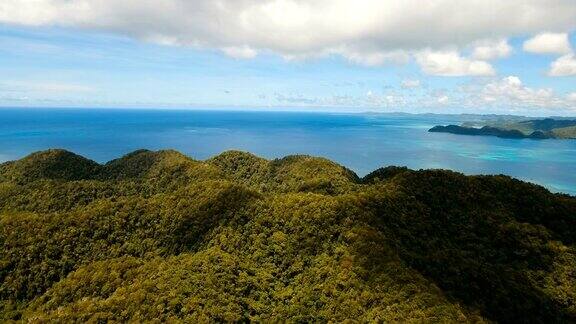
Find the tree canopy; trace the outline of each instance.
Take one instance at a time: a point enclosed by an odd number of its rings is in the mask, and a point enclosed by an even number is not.
[[[229,151],[202,162],[173,151],[137,151],[103,165],[63,150],[47,150],[0,166],[0,321],[86,322],[119,321],[227,322],[252,321],[327,322],[331,321],[536,322],[576,322],[576,197],[552,193],[539,186],[503,176],[468,176],[445,170],[413,170],[397,167],[380,168],[361,179],[348,169],[326,159],[307,156],[291,156],[270,161],[245,152]]]

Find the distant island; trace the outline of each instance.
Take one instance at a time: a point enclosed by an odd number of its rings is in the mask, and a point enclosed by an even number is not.
[[[502,120],[482,125],[478,125],[474,123],[466,123],[462,125],[435,126],[428,131],[431,132],[437,132],[466,135],[494,136],[503,138],[530,139],[576,139],[576,120],[545,118],[547,119],[538,119],[515,121]]]
[[[469,176],[445,170],[413,170],[403,167],[382,167],[361,178],[343,166],[323,158],[299,155],[269,160],[244,152],[228,151],[206,160],[195,160],[175,151],[136,151],[103,165],[65,150],[47,150],[0,166],[0,322],[66,323],[145,322],[193,323],[198,322],[325,322],[565,323],[576,322],[576,197],[551,193],[542,187],[505,176]]]

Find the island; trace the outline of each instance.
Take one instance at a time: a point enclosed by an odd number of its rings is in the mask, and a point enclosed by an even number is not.
[[[540,186],[501,175],[469,176],[446,170],[412,170],[405,167],[383,167],[361,177],[342,165],[321,157],[296,155],[270,160],[245,152],[227,151],[206,160],[197,160],[172,150],[155,151],[139,150],[103,164],[65,150],[56,149],[34,153],[19,160],[0,164],[0,322],[66,323],[145,322],[195,323],[224,322],[374,322],[511,323],[515,322],[576,323],[576,197],[552,193]]]
[[[469,122],[462,125],[435,126],[428,131],[464,135],[494,136],[502,138],[526,139],[576,139],[576,120],[562,119],[558,120],[550,118],[545,119],[525,120],[512,122],[502,121],[494,122],[478,127],[476,123]]]

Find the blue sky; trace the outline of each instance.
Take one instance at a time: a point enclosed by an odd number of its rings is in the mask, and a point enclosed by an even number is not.
[[[346,111],[388,111],[454,113],[507,113],[533,115],[576,115],[576,60],[573,53],[576,39],[570,22],[549,29],[545,23],[519,31],[487,32],[483,35],[471,31],[468,39],[460,41],[458,32],[440,31],[446,34],[433,44],[417,39],[419,34],[402,36],[402,30],[389,34],[383,33],[368,46],[358,42],[366,37],[357,36],[332,40],[334,31],[329,28],[312,34],[314,41],[293,36],[301,26],[279,29],[278,34],[285,33],[286,42],[276,38],[270,39],[252,32],[239,36],[231,31],[225,33],[226,24],[206,35],[175,30],[157,36],[156,27],[105,22],[92,17],[78,23],[71,23],[64,26],[49,21],[44,24],[26,16],[18,19],[18,12],[8,16],[8,10],[25,10],[22,0],[7,0],[0,6],[0,47],[0,106],[115,107],[281,109]],[[309,18],[302,27],[315,26],[314,18]],[[559,61],[563,65],[554,73],[552,65]],[[488,52],[482,55],[476,52],[481,46]],[[54,9],[57,15],[65,10],[59,7]],[[99,26],[86,26],[86,20]],[[314,8],[306,7],[311,16]],[[211,45],[212,39],[223,39]],[[401,45],[387,45],[393,41]]]

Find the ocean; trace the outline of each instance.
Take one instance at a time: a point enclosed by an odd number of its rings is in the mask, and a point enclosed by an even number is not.
[[[464,117],[456,115],[357,114],[303,112],[282,112],[179,110],[9,108],[1,108],[0,113],[0,162],[21,158],[33,152],[50,148],[64,148],[102,163],[138,149],[175,149],[196,159],[205,159],[231,149],[247,151],[269,159],[295,154],[304,154],[326,157],[351,169],[361,176],[380,167],[394,165],[418,169],[437,168],[454,170],[467,174],[504,174],[542,185],[553,191],[576,195],[576,140],[537,140],[455,135],[443,133],[428,133],[428,129],[437,124],[460,123]]]

